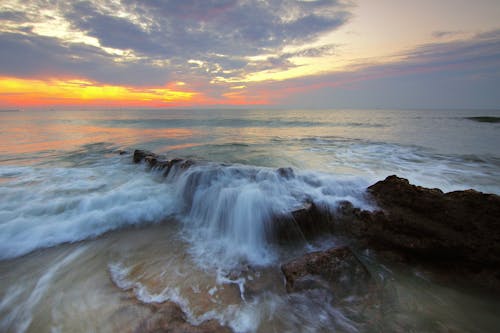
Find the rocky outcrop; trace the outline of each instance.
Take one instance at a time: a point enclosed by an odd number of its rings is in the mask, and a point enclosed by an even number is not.
[[[164,303],[154,305],[153,314],[148,318],[141,322],[137,328],[133,331],[136,333],[230,333],[233,331],[229,328],[221,325],[215,320],[209,320],[204,322],[199,325],[193,325],[187,322],[185,315],[178,304],[171,302],[166,302]]]
[[[460,277],[475,281],[477,285],[500,291],[500,199],[498,195],[481,193],[474,190],[459,191],[444,193],[438,189],[430,189],[410,184],[408,180],[393,175],[371,186],[366,190],[380,209],[373,211],[365,211],[355,207],[349,202],[344,202],[340,205],[336,214],[332,215],[318,208],[313,203],[308,207],[295,211],[293,215],[299,230],[303,230],[310,235],[314,235],[314,230],[322,229],[353,237],[362,246],[374,249],[389,260],[401,260],[429,268],[445,280],[453,279],[459,281]]]
[[[389,177],[369,187],[368,191],[381,209],[374,212],[362,211],[352,207],[345,210],[344,216],[350,216],[352,223],[351,233],[366,242],[368,246],[388,253],[397,255],[404,260],[432,267],[451,276],[459,276],[475,280],[479,284],[500,291],[500,196],[469,190],[444,193],[438,189],[430,189],[410,184],[408,180],[394,176]]]
[[[158,170],[163,170],[163,176],[167,177],[170,172],[174,166],[184,171],[196,163],[193,160],[176,158],[169,160],[164,157],[145,150],[135,150],[133,155],[133,159],[134,163],[139,163],[143,162],[147,164],[151,168]]]
[[[379,246],[394,248],[411,255],[434,261],[459,261],[482,267],[500,267],[500,197],[493,194],[486,194],[472,190],[460,191],[445,193],[438,189],[429,189],[418,186],[411,185],[408,180],[389,175],[385,180],[370,186],[368,190],[382,210],[371,214],[365,212],[358,215],[366,224],[366,235],[372,244]]]
[[[326,250],[309,253],[286,264],[282,265],[281,269],[285,277],[286,285],[287,292],[296,292],[311,289],[327,289],[339,296],[355,294],[366,288],[370,281],[370,274],[366,268],[352,252],[347,246],[337,247]]]
[[[274,232],[272,241],[282,243],[309,240],[326,232],[342,233],[360,241],[361,245],[391,254],[403,260],[426,264],[432,264],[436,267],[444,268],[459,274],[471,272],[478,276],[487,276],[488,282],[481,277],[481,284],[492,286],[500,291],[500,221],[500,196],[470,190],[445,193],[438,189],[430,189],[410,184],[408,180],[394,176],[388,176],[385,180],[378,182],[367,189],[368,194],[380,209],[375,211],[362,211],[346,201],[340,205],[337,212],[332,213],[311,201],[304,202],[302,207],[273,217],[272,226]],[[174,172],[178,174],[198,163],[190,160],[165,158],[147,151],[135,150],[133,157],[134,163],[142,162],[157,170],[163,170],[163,174],[167,176]],[[278,168],[275,174],[284,179],[292,179],[296,177],[292,168]],[[192,174],[193,179],[200,175]],[[189,204],[189,195],[186,200]]]

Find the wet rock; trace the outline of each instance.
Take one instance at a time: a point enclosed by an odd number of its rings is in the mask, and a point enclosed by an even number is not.
[[[178,158],[175,158],[171,160],[167,160],[161,156],[145,150],[135,150],[134,152],[133,159],[134,163],[138,163],[142,162],[146,163],[150,167],[156,170],[165,170],[163,176],[167,177],[171,171],[173,167],[177,165],[181,170],[185,170],[189,168],[196,163],[192,160],[186,160]]]
[[[159,156],[151,152],[144,150],[135,150],[133,155],[133,159],[134,163],[139,163],[143,161],[145,161],[149,163],[152,161],[158,161],[159,157]]]
[[[193,325],[187,322],[186,317],[180,306],[172,302],[166,302],[161,304],[155,304],[154,307],[152,316],[144,320],[134,331],[136,333],[212,333],[229,333],[233,331],[229,328],[221,325],[215,320],[210,320],[203,322],[199,325]]]
[[[117,153],[120,155],[124,155],[129,154],[129,152],[124,150],[120,150],[122,149],[118,150],[117,149]]]
[[[180,168],[185,170],[186,169],[187,169],[196,163],[192,160],[185,160],[180,164]]]
[[[367,242],[369,246],[385,253],[393,252],[409,261],[421,264],[430,265],[451,275],[466,277],[477,280],[477,284],[500,290],[500,197],[493,194],[487,194],[471,190],[444,193],[438,189],[430,189],[410,184],[408,180],[393,175],[369,187],[368,191],[381,209],[372,213],[355,209],[347,210],[346,215],[352,214],[353,227],[351,233]]]
[[[322,210],[312,202],[309,201],[304,203],[302,207],[294,210],[288,214],[276,217],[273,222],[276,232],[277,238],[279,242],[284,242],[302,240],[307,240],[319,235],[332,231],[333,226],[330,214],[324,210]]]
[[[366,268],[352,252],[347,246],[333,248],[323,251],[309,253],[286,264],[282,265],[281,269],[285,277],[287,292],[295,292],[312,289],[327,289],[338,295],[350,295],[354,293],[363,292],[369,286],[371,278],[370,274]]]
[[[385,180],[371,186],[367,189],[375,199],[383,211],[362,216],[367,223],[368,236],[373,242],[407,251],[412,254],[425,257],[430,260],[459,260],[483,266],[500,266],[500,197],[493,194],[486,194],[472,190],[460,191],[445,193],[438,189],[429,189],[409,184],[408,180],[389,175]]]
[[[277,173],[282,177],[286,179],[291,179],[295,177],[295,175],[293,169],[289,167],[283,168],[283,167],[277,169]]]

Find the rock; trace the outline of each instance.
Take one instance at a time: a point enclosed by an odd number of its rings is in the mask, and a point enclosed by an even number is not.
[[[180,164],[180,168],[185,170],[186,169],[190,168],[191,166],[195,164],[196,163],[192,160],[185,160]]]
[[[173,166],[178,164],[180,169],[185,170],[189,168],[196,163],[192,160],[186,160],[178,158],[175,158],[171,160],[167,160],[161,156],[145,150],[135,150],[134,152],[133,159],[134,163],[145,162],[148,166],[157,170],[165,170],[163,174],[164,177],[167,177],[171,170]]]
[[[289,167],[285,167],[287,168],[279,168],[277,169],[277,173],[282,177],[286,179],[291,179],[295,177],[295,175],[293,169]]]
[[[493,194],[487,194],[471,190],[444,193],[438,189],[430,189],[410,184],[408,180],[393,176],[389,177],[369,187],[368,191],[382,210],[370,212],[353,209],[354,221],[353,226],[358,226],[358,230],[352,230],[352,234],[364,240],[373,248],[384,251],[391,251],[403,256],[408,260],[420,264],[431,265],[452,275],[476,279],[479,284],[500,290],[500,197]]]
[[[486,194],[472,190],[460,191],[445,193],[438,189],[429,189],[409,184],[408,180],[389,175],[385,180],[368,187],[369,192],[383,210],[383,215],[379,212],[369,215],[365,215],[369,229],[369,236],[376,242],[384,241],[387,245],[411,252],[416,255],[423,256],[430,260],[456,260],[465,261],[483,266],[500,266],[500,197],[493,194]]]
[[[331,217],[329,213],[318,208],[314,203],[309,201],[304,203],[302,207],[294,210],[286,215],[275,217],[273,222],[276,232],[276,236],[279,242],[284,242],[310,239],[316,236],[332,231],[333,224],[331,222]]]
[[[171,302],[166,302],[164,303],[154,305],[154,312],[152,316],[141,322],[134,332],[139,333],[219,333],[229,333],[233,331],[229,328],[221,325],[215,320],[209,320],[204,322],[199,325],[193,325],[187,322],[185,315],[178,304]]]
[[[151,161],[154,161],[155,164],[158,159],[159,159],[159,156],[151,152],[144,150],[135,150],[133,155],[133,159],[134,163],[139,163],[143,161],[145,161],[149,163],[151,163]]]
[[[285,277],[287,292],[294,292],[312,289],[327,289],[338,295],[349,295],[353,293],[362,292],[370,283],[370,274],[366,268],[352,252],[347,246],[333,248],[323,251],[309,253],[286,264],[282,265],[281,269]]]

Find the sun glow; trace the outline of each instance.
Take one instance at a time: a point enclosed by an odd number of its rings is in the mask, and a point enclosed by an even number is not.
[[[86,80],[77,79],[63,80],[42,80],[1,77],[0,82],[1,100],[5,106],[30,107],[56,105],[83,105],[131,106],[141,105],[152,106],[158,106],[183,105],[189,103],[195,103],[204,99],[201,93],[187,90],[179,90],[180,84],[173,84],[172,86],[143,88],[100,84]]]

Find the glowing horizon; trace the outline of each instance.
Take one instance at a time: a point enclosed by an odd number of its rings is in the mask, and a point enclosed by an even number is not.
[[[0,94],[5,107],[16,108],[35,108],[55,106],[94,106],[117,107],[172,107],[198,105],[224,104],[224,101],[211,99],[199,92],[179,89],[186,85],[182,82],[175,82],[165,87],[132,87],[113,85],[106,85],[80,79],[70,79],[66,80],[52,79],[47,80],[0,77]],[[226,103],[233,105],[266,104],[266,100],[252,100],[236,92],[224,94]]]
[[[481,0],[473,3],[444,0],[439,2],[424,0],[417,3],[409,1],[334,0],[330,1],[301,0],[185,2],[168,1],[155,3],[90,0],[71,4],[60,0],[49,5],[37,0],[27,1],[5,0],[0,5],[0,108],[87,107],[161,107],[227,105],[267,105],[316,107],[396,105],[410,107],[441,106],[500,107],[500,3],[492,0]],[[393,94],[406,86],[403,92]]]

